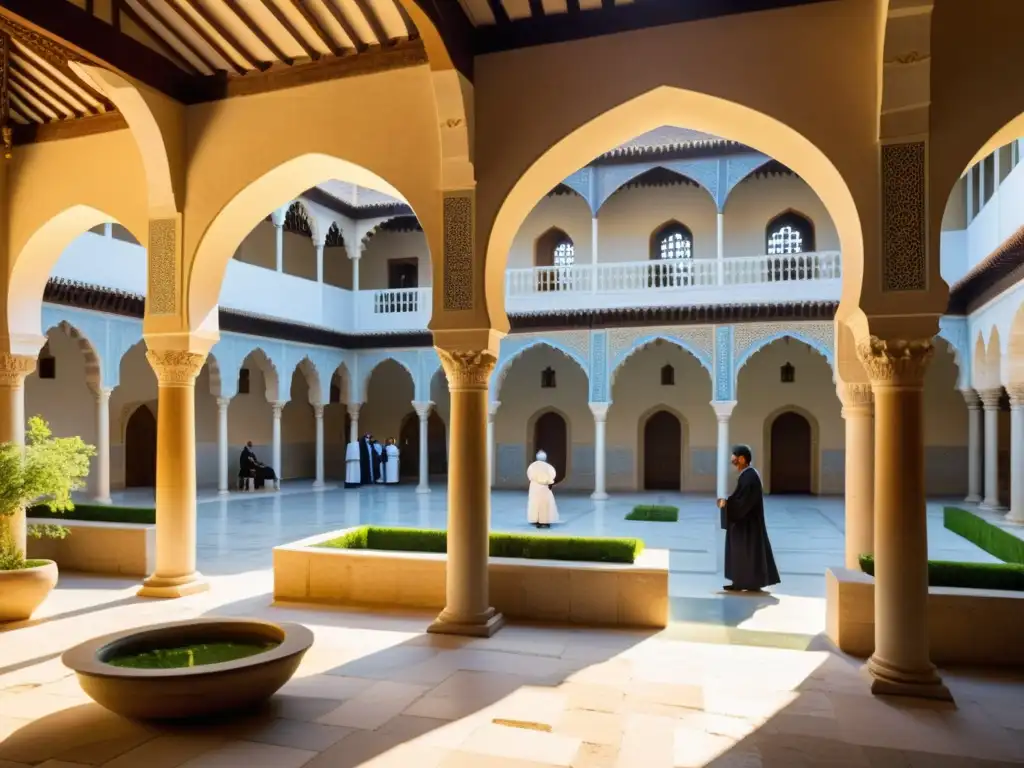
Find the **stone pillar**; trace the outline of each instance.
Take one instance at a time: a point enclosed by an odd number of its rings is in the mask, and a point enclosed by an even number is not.
[[[103,236],[108,239],[111,239],[113,235],[112,222],[105,222],[103,225]]]
[[[859,570],[859,555],[874,553],[874,417],[873,398],[870,384],[841,384],[838,389],[842,405],[842,416],[845,422],[845,564],[848,569]]]
[[[984,412],[984,498],[980,507],[991,510],[997,510],[1001,508],[999,497],[999,464],[998,460],[999,442],[999,413],[1002,396],[1002,388],[996,388],[982,390],[979,394],[983,404]]]
[[[857,353],[871,380],[875,404],[875,596],[875,648],[867,666],[873,678],[871,690],[876,694],[906,695],[951,700],[950,696],[929,657],[927,535],[924,465],[923,388],[925,371],[934,351],[931,340],[883,340],[871,336],[858,343]]]
[[[429,493],[429,455],[428,428],[430,412],[434,405],[433,401],[413,402],[412,404],[419,418],[419,482],[416,493]]]
[[[286,405],[286,401],[276,401],[271,403],[272,407],[272,416],[273,420],[272,429],[272,456],[273,468],[276,474],[278,487],[279,487],[282,475],[282,465],[281,422],[283,409]]]
[[[271,215],[271,219],[275,229],[275,259],[276,271],[280,273],[283,272],[283,230],[286,212],[285,209],[280,209]]]
[[[968,407],[969,431],[968,460],[968,494],[965,501],[971,503],[980,503],[982,498],[982,419],[981,400],[974,389],[966,389],[961,392]]]
[[[716,253],[717,263],[717,285],[724,285],[725,280],[724,273],[724,213],[720,211],[717,214],[717,249]]]
[[[611,403],[597,402],[590,402],[589,406],[594,416],[595,422],[595,455],[594,459],[595,475],[595,489],[590,498],[596,500],[604,500],[608,498],[606,490],[606,426],[607,414]]]
[[[36,357],[6,353],[0,353],[0,443],[10,442],[24,446],[26,425],[24,399],[24,380],[36,367]],[[23,554],[26,550],[27,526],[24,509],[6,519],[15,545]]]
[[[93,492],[93,498],[97,503],[106,504],[111,503],[110,492],[110,431],[109,402],[112,388],[102,387],[94,392],[96,400],[97,437],[95,473]]]
[[[228,415],[231,398],[223,397],[217,397],[218,417],[218,493],[223,495],[230,494],[228,453],[229,445]]]
[[[138,594],[145,597],[173,598],[204,591],[209,586],[196,570],[196,473],[194,383],[206,358],[205,354],[176,350],[148,350],[147,358],[158,379],[156,498],[156,564],[154,573],[145,580]]]
[[[350,255],[352,263],[352,295],[353,329],[359,329],[359,302],[360,280],[359,268],[361,256],[361,244],[356,244],[354,253]]]
[[[359,438],[359,415],[362,403],[356,402],[346,404],[347,412],[350,418],[349,442],[357,442]]]
[[[488,446],[488,486],[493,489],[495,473],[495,446],[494,423],[497,412],[501,404],[500,401],[490,401],[488,408],[487,436]]]
[[[717,437],[716,494],[718,498],[726,498],[729,494],[729,473],[731,450],[729,439],[729,421],[737,401],[712,401],[711,405],[715,411],[718,424]]]
[[[315,243],[316,255],[316,266],[317,282],[321,285],[324,281],[324,253],[325,243],[321,241]]]
[[[1010,397],[1011,411],[1011,502],[1007,520],[1014,523],[1024,524],[1024,385],[1011,385],[1008,389]]]
[[[448,559],[446,573],[446,606],[429,628],[429,632],[485,637],[493,635],[504,623],[503,616],[489,605],[488,560],[489,556],[490,491],[487,486],[486,457],[486,431],[488,382],[496,363],[496,356],[489,351],[447,350],[437,347],[448,380],[451,397],[451,439],[448,481]]]
[[[599,248],[599,229],[598,218],[596,215],[592,217],[592,261],[591,284],[591,289],[593,293],[597,293],[598,289],[598,276],[597,272],[598,268]]]
[[[315,478],[313,488],[323,488],[325,484],[324,479],[324,404],[314,404],[314,410],[316,434]]]

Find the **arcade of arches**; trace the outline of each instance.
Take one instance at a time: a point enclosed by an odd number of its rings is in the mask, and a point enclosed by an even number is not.
[[[196,567],[196,486],[225,484],[229,450],[250,439],[285,478],[341,477],[342,443],[358,431],[399,439],[406,477],[448,476],[447,604],[430,631],[489,637],[504,624],[488,598],[489,486],[521,486],[526,462],[538,447],[548,451],[569,488],[595,493],[640,488],[724,495],[730,440],[751,443],[771,492],[846,494],[847,553],[875,552],[876,650],[869,665],[877,691],[949,697],[928,657],[925,495],[967,495],[1024,520],[1024,315],[1012,284],[984,277],[991,263],[964,255],[955,269],[939,256],[973,247],[965,231],[1013,171],[1006,149],[1024,133],[1018,3],[928,1],[890,11],[885,0],[837,0],[658,26],[473,57],[476,16],[448,26],[429,3],[403,0],[388,22],[403,33],[352,44],[354,56],[402,42],[392,66],[298,79],[286,68],[332,57],[308,43],[252,66],[277,70],[222,80],[204,58],[190,54],[164,78],[127,72],[81,41],[61,41],[36,20],[63,60],[53,76],[92,112],[118,117],[67,139],[20,96],[0,100],[18,137],[0,168],[0,252],[5,264],[0,360],[0,440],[23,443],[25,413],[43,413],[60,433],[78,433],[100,446],[93,491],[155,484],[157,562],[140,595],[177,598],[207,589]],[[608,338],[642,324],[686,328],[704,340],[685,349],[666,339],[619,349]],[[101,303],[59,293],[50,278],[81,281],[80,255],[93,254]],[[81,339],[43,318],[61,303],[89,317],[105,332]],[[810,320],[834,324],[813,350],[785,329]],[[118,28],[108,32],[146,60],[165,55]],[[521,333],[551,333],[552,341],[509,356]],[[956,288],[988,279],[987,287],[951,304],[947,273]],[[1019,254],[1008,233],[998,235],[984,254]],[[3,8],[3,36],[27,28]],[[755,324],[772,343],[741,345]],[[553,338],[563,332],[588,340],[574,347]],[[13,519],[15,540],[24,541],[24,516]],[[229,70],[244,69],[240,52],[225,59]]]

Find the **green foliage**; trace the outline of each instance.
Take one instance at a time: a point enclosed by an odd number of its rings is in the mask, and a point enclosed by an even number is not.
[[[156,516],[154,508],[118,506],[110,505],[76,503],[74,507],[63,514],[64,519],[94,522],[100,522],[154,525]],[[34,519],[49,517],[52,513],[46,505],[37,505],[27,509],[27,518]]]
[[[1007,563],[1024,565],[1024,540],[1001,528],[966,510],[954,507],[945,507],[944,512],[944,526],[949,530],[961,536],[995,557]]]
[[[625,518],[626,520],[637,521],[666,522],[677,522],[679,511],[678,507],[667,505],[637,505],[633,509]]]
[[[60,513],[74,508],[70,495],[84,486],[89,469],[89,459],[96,451],[79,437],[54,438],[45,420],[38,416],[28,419],[25,448],[13,443],[0,444],[0,571],[24,567],[24,556],[14,539],[10,526],[11,519],[21,510],[31,505],[43,505],[52,513]],[[52,525],[37,525],[29,528],[29,536],[62,538],[67,535],[67,529]]]
[[[119,655],[105,661],[116,667],[143,669],[179,669],[238,660],[274,649],[280,644],[273,642],[211,642],[167,649],[155,649],[142,652]]]
[[[624,538],[571,537],[498,533],[491,533],[490,538],[489,555],[495,557],[595,562],[632,563],[643,550],[643,542],[637,539]],[[328,548],[434,553],[438,554],[447,552],[447,531],[439,530],[364,526],[318,546]]]
[[[1024,565],[1004,563],[970,563],[946,561],[928,561],[928,580],[929,586],[1015,591],[1024,591]],[[874,558],[870,555],[861,555],[859,559],[861,570],[869,575],[874,575]]]

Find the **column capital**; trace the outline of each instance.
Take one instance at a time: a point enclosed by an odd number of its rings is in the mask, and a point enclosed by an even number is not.
[[[287,212],[289,206],[285,206],[276,210],[271,213],[271,219],[274,226],[279,229],[283,228]]]
[[[979,410],[982,404],[978,392],[971,388],[967,388],[960,391],[969,410]]]
[[[314,415],[316,420],[323,420],[325,404],[313,404]]]
[[[842,415],[845,419],[848,414],[857,413],[863,413],[870,414],[873,409],[873,392],[870,383],[839,383],[837,387],[837,393],[842,405]]]
[[[412,404],[420,420],[423,421],[427,420],[431,411],[435,405],[433,401],[413,401]]]
[[[1024,408],[1024,384],[1013,384],[1006,387],[1008,393],[1010,398],[1010,403],[1012,408]]]
[[[219,409],[226,410],[229,406],[232,399],[233,398],[220,396],[220,397],[215,398]]]
[[[18,355],[5,352],[0,354],[0,386],[11,387],[21,386],[25,378],[35,370],[37,358],[25,355]]]
[[[91,390],[97,403],[104,401],[108,401],[113,391],[114,387],[96,387]]]
[[[996,387],[978,391],[979,395],[985,410],[999,410],[1003,395],[1003,387]]]
[[[715,412],[718,422],[728,422],[734,409],[738,402],[734,400],[732,401],[711,401],[711,405]]]
[[[347,414],[353,419],[357,419],[359,415],[361,407],[363,403],[361,402],[351,402],[346,404]]]
[[[857,355],[867,372],[873,388],[884,387],[902,387],[914,389],[921,388],[924,382],[924,375],[934,353],[932,339],[905,340],[901,339],[881,339],[874,336],[870,336],[857,343]]]
[[[606,422],[608,411],[612,403],[610,402],[589,402],[588,404],[596,422]]]
[[[495,367],[497,360],[496,355],[489,350],[446,349],[435,347],[447,376],[450,391],[469,390],[487,390],[490,377]]]
[[[181,350],[155,350],[149,349],[146,354],[147,359],[156,374],[160,386],[169,387],[193,387],[196,379],[206,359],[206,354]]]
[[[283,409],[287,404],[287,401],[271,401],[271,405],[273,413],[273,417],[280,420]]]

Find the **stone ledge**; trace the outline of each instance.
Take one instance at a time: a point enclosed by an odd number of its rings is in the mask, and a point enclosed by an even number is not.
[[[1007,591],[941,587],[930,587],[928,603],[929,640],[932,661],[940,665],[949,664],[996,666],[1024,666],[1024,593]],[[830,640],[844,652],[862,658],[870,656],[874,649],[874,579],[863,572],[838,567],[826,570],[827,611],[826,616],[826,632]]]
[[[29,539],[27,557],[32,558],[50,559],[56,562],[61,570],[115,575],[138,576],[144,577],[153,572],[155,564],[156,526],[152,525],[65,520],[55,515],[52,520],[46,519],[46,523],[58,524],[70,530],[70,535],[64,539]],[[30,519],[30,524],[42,521]]]
[[[668,622],[668,554],[666,550],[645,550],[634,564],[597,563],[491,557],[489,568],[490,594],[492,607],[509,618],[593,626],[665,627]],[[273,549],[274,595],[276,600],[350,605],[440,609],[445,605],[446,555],[369,550],[317,549],[316,545],[345,534],[343,529],[277,547]]]

